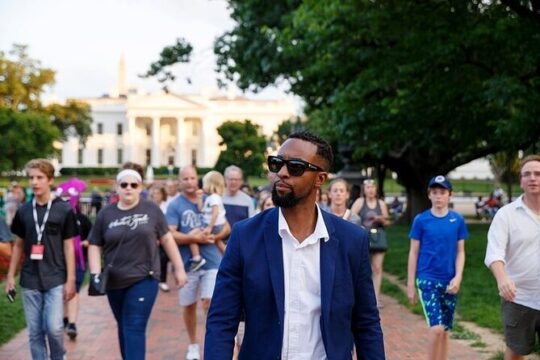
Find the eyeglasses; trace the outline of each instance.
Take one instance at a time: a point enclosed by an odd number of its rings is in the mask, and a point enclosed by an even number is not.
[[[363,181],[363,185],[374,185],[375,183],[376,182],[372,179],[367,179]]]
[[[268,156],[267,162],[269,171],[275,173],[279,172],[282,167],[286,165],[288,173],[292,176],[301,176],[306,170],[315,171],[324,171],[321,167],[299,159],[286,160],[280,157],[276,156]]]
[[[129,185],[132,189],[137,189],[139,185],[138,183],[131,183],[123,182],[119,184],[122,189],[126,189]]]

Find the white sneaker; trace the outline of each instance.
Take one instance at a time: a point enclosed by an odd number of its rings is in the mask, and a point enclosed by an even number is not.
[[[167,292],[170,290],[170,289],[167,283],[159,283],[159,287],[162,291]]]
[[[188,346],[188,350],[186,356],[186,360],[200,360],[199,344],[189,344]]]

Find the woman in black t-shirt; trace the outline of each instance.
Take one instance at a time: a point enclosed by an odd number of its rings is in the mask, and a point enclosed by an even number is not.
[[[178,286],[183,286],[187,280],[182,261],[176,244],[168,228],[164,215],[157,205],[140,197],[142,186],[142,178],[136,171],[128,169],[120,172],[117,176],[117,190],[119,201],[102,209],[98,215],[90,236],[89,257],[89,264],[92,280],[96,279],[101,269],[101,253],[103,249],[105,265],[112,264],[107,285],[107,296],[118,326],[118,334],[123,359],[145,359],[145,336],[146,326],[157,294],[160,269],[158,242],[161,244],[174,266],[174,275]]]

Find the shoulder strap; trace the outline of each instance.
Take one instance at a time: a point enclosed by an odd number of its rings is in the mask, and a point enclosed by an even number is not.
[[[105,266],[108,267],[112,267],[113,265],[114,260],[115,260],[119,250],[125,238],[127,233],[130,230],[126,230],[122,235],[121,239],[118,246],[117,247],[110,262]]]

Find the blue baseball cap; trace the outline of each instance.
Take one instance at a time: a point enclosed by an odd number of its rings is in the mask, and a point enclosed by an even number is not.
[[[452,191],[452,185],[448,179],[444,176],[442,175],[439,175],[435,176],[429,181],[428,188],[439,187],[441,187],[449,190]]]

